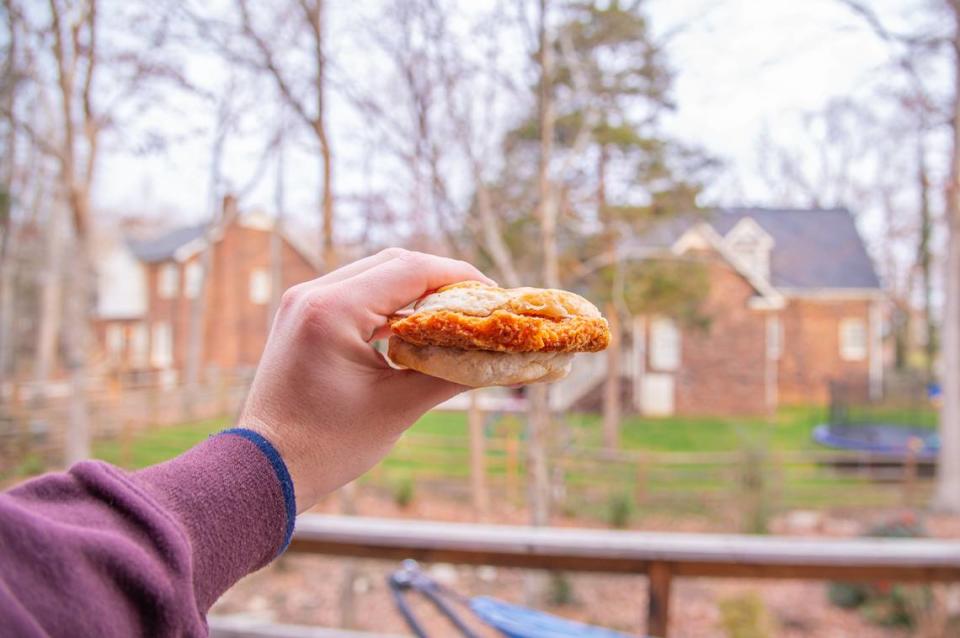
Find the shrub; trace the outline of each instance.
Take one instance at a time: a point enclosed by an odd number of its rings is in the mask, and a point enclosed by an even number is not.
[[[405,477],[394,485],[393,494],[393,499],[396,505],[403,509],[407,508],[413,501],[415,496],[415,487],[413,479],[409,477]]]
[[[771,514],[769,480],[767,473],[770,468],[768,461],[768,454],[765,446],[754,443],[745,442],[741,451],[742,458],[738,477],[742,510],[742,532],[753,534],[767,534],[769,530],[769,521]]]
[[[565,572],[557,571],[550,572],[547,594],[547,599],[550,604],[556,606],[563,606],[572,604],[575,600],[572,583],[569,577]]]
[[[828,598],[832,604],[845,609],[859,609],[865,619],[874,624],[891,627],[914,628],[920,619],[932,604],[932,593],[928,586],[903,586],[881,581],[872,583],[847,583],[839,582],[831,583],[828,589]],[[925,532],[922,524],[915,515],[908,513],[870,528],[864,536],[883,538],[912,538],[925,536]]]
[[[24,477],[29,477],[41,474],[45,471],[45,463],[42,457],[35,453],[30,453],[20,464],[17,469],[17,475]]]
[[[608,506],[608,524],[612,527],[621,529],[629,526],[633,511],[633,506],[632,501],[628,495],[620,493],[611,497]]]
[[[753,592],[724,599],[719,602],[720,620],[721,627],[727,638],[767,638],[773,635],[771,619],[761,598]]]

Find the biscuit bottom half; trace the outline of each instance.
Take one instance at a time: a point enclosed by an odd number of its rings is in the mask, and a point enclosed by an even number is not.
[[[565,377],[570,371],[574,352],[499,352],[480,350],[465,350],[447,347],[413,345],[393,335],[389,340],[387,357],[396,365],[470,387],[505,386],[557,381]]]

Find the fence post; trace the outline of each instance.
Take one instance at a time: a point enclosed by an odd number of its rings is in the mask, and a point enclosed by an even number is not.
[[[476,520],[485,520],[488,512],[488,496],[486,486],[485,447],[485,440],[483,428],[483,413],[478,404],[477,392],[470,393],[470,401],[468,415],[470,455],[470,466],[472,498]]]
[[[918,454],[923,446],[923,441],[918,437],[911,437],[907,444],[907,452],[903,468],[903,490],[902,497],[904,506],[909,507],[912,502],[916,483],[918,476]]]
[[[511,433],[507,439],[507,463],[508,491],[514,501],[519,500],[519,486],[518,477],[519,473],[518,462],[518,454],[519,442],[516,433]]]
[[[649,458],[641,452],[638,455],[636,466],[634,493],[634,499],[637,506],[642,507],[647,499],[648,488],[647,483],[647,477]]]
[[[668,634],[669,608],[671,589],[671,572],[669,564],[665,562],[656,561],[650,563],[647,574],[648,578],[648,596],[647,623],[646,632],[650,637],[667,638]]]
[[[121,414],[122,422],[121,429],[120,452],[120,466],[131,470],[133,465],[132,450],[132,424],[129,418],[124,418]]]

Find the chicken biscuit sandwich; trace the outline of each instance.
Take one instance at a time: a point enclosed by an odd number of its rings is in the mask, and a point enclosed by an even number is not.
[[[444,287],[422,298],[413,308],[412,314],[394,316],[389,323],[393,334],[389,340],[388,355],[394,364],[467,386],[513,385],[557,381],[569,373],[574,353],[603,351],[610,342],[609,326],[597,308],[581,296],[562,290],[530,288],[505,289],[476,282],[462,282]]]

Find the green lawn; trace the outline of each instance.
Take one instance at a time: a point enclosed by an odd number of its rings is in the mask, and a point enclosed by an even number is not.
[[[780,451],[812,449],[815,445],[810,436],[813,427],[825,419],[824,411],[820,408],[783,408],[772,420],[759,417],[702,417],[628,418],[623,421],[621,439],[624,448],[669,452],[714,452],[739,450],[750,444],[761,444]],[[601,445],[600,415],[576,415],[570,421],[584,430],[584,445],[595,446]]]
[[[97,441],[94,446],[95,457],[117,465],[127,465],[132,468],[141,468],[158,463],[178,455],[200,442],[212,434],[231,426],[229,419],[221,418],[188,423],[173,426],[157,427],[135,434],[132,439],[129,451],[129,458],[125,460],[122,440],[117,439]]]
[[[826,419],[823,408],[784,408],[772,418],[626,418],[622,425],[622,448],[664,453],[729,452],[744,454],[744,463],[655,463],[642,468],[634,461],[597,463],[597,456],[573,453],[564,458],[565,480],[571,491],[570,506],[583,513],[604,511],[612,495],[623,494],[636,501],[642,489],[645,503],[642,508],[698,512],[737,495],[742,488],[740,474],[746,466],[758,462],[748,451],[758,449],[773,453],[822,449],[811,440],[811,429]],[[363,482],[393,489],[406,482],[436,481],[466,485],[469,475],[469,454],[465,413],[432,412],[424,416],[379,467],[364,478]],[[782,497],[783,505],[817,507],[896,502],[896,486],[875,484],[861,477],[838,473],[815,463],[802,462],[787,466],[764,465],[764,483]],[[137,468],[160,462],[181,453],[213,433],[231,426],[227,418],[149,429],[134,436],[126,447],[118,440],[96,442],[95,456],[116,464]],[[506,485],[512,472],[523,482],[525,459],[521,448],[512,466],[502,443],[508,437],[523,438],[524,420],[518,415],[489,415],[485,424],[488,436],[501,440],[487,453],[487,471],[494,485]],[[593,414],[571,414],[564,417],[576,449],[601,447],[601,417]],[[638,471],[643,474],[641,487],[638,482]]]

